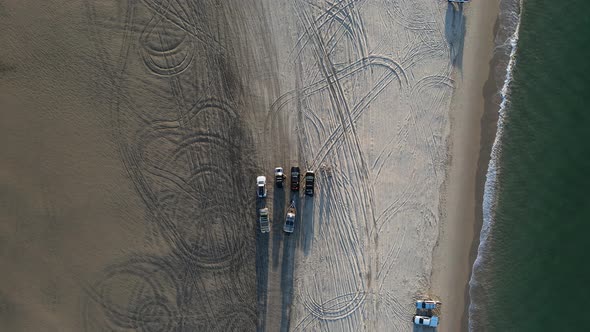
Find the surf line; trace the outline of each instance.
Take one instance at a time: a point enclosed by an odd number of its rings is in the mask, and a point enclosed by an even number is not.
[[[514,31],[507,42],[510,48],[509,59],[506,68],[506,76],[502,87],[500,91],[501,101],[498,113],[497,129],[490,156],[484,188],[482,212],[483,212],[483,222],[479,240],[477,255],[473,265],[469,283],[469,300],[468,323],[469,331],[475,331],[474,319],[479,309],[477,301],[474,298],[474,291],[480,286],[481,278],[486,273],[483,269],[486,263],[488,256],[487,250],[495,217],[495,210],[497,202],[498,177],[499,173],[498,164],[501,154],[501,148],[507,109],[509,105],[509,100],[510,88],[513,77],[513,72],[516,61],[516,54],[518,46],[519,34],[522,15],[523,0],[518,0],[518,17]]]

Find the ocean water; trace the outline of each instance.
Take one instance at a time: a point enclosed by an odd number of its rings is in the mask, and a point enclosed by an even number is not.
[[[498,51],[506,53],[503,69],[504,82],[500,92],[502,99],[497,135],[487,176],[484,200],[484,220],[477,257],[470,283],[469,327],[471,331],[590,331],[584,302],[590,300],[590,266],[587,254],[590,247],[590,1],[506,0],[503,4],[498,39]]]

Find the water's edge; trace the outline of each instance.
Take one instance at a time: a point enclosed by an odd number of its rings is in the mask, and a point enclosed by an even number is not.
[[[503,129],[506,119],[506,114],[509,103],[509,97],[512,74],[516,60],[516,55],[523,0],[501,0],[500,11],[498,19],[498,27],[495,38],[495,67],[499,70],[492,73],[497,82],[504,82],[499,92],[501,98],[497,116],[496,134],[492,146],[485,181],[482,206],[483,220],[480,233],[476,257],[472,268],[472,272],[469,282],[469,292],[468,325],[469,331],[478,331],[479,322],[486,321],[485,299],[487,290],[483,286],[486,282],[485,278],[491,253],[489,242],[494,221],[494,214],[497,198],[499,182],[499,170],[498,165],[501,155],[501,144],[503,137]]]

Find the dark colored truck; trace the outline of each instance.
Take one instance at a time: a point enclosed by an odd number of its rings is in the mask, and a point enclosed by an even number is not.
[[[314,191],[315,175],[313,171],[307,171],[305,175],[305,195],[312,196],[314,195]]]
[[[295,166],[291,167],[291,190],[295,191],[299,191],[300,181],[300,169],[298,166]]]

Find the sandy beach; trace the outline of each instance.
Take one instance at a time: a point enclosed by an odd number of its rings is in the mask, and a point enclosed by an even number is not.
[[[498,103],[497,95],[499,88],[494,80],[494,76],[492,59],[495,33],[494,29],[499,9],[499,0],[498,1],[474,2],[465,7],[466,27],[463,70],[456,74],[457,90],[453,98],[451,117],[450,153],[451,158],[444,190],[446,201],[442,217],[441,233],[434,254],[435,262],[432,277],[432,291],[446,300],[442,308],[442,314],[445,318],[445,324],[440,327],[441,331],[467,331],[468,283],[477,249],[482,220],[482,207],[483,189],[491,148],[496,130]]]
[[[477,1],[463,6],[432,0],[325,1],[149,1],[49,3],[15,2],[1,7],[0,60],[0,140],[3,152],[0,166],[2,207],[0,239],[0,275],[0,329],[10,331],[182,331],[206,330],[221,331],[400,331],[417,330],[411,322],[415,299],[430,297],[443,302],[439,332],[465,329],[466,290],[480,223],[482,171],[490,135],[481,130],[484,113],[484,85],[488,79],[498,1]],[[293,164],[316,172],[315,196],[273,187],[272,170],[279,165],[288,170]],[[290,201],[298,208],[294,234],[287,235],[281,230]],[[270,208],[271,233],[261,235],[255,218],[260,207]],[[262,173],[269,179],[267,198],[256,199],[254,181]]]
[[[319,198],[305,199],[303,226],[298,236],[299,247],[295,254],[293,289],[276,286],[277,305],[290,307],[288,326],[283,312],[279,323],[277,311],[269,311],[265,322],[268,326],[292,330],[411,330],[412,300],[427,296],[443,301],[441,332],[466,330],[465,314],[467,285],[481,216],[482,174],[476,167],[487,167],[486,155],[480,160],[480,149],[490,149],[489,137],[480,138],[484,105],[484,85],[488,79],[493,42],[493,26],[497,13],[497,2],[480,3],[462,7],[444,3],[363,2],[343,11],[340,21],[349,22],[353,33],[341,32],[353,46],[339,48],[338,42],[328,43],[338,37],[339,29],[319,28],[332,22],[315,9],[299,8],[299,22],[281,24],[290,26],[305,25],[296,42],[306,44],[301,51],[296,47],[301,64],[279,63],[279,72],[295,71],[301,77],[292,89],[305,97],[283,94],[277,108],[290,116],[286,122],[293,124],[291,142],[299,146],[300,163],[311,169],[320,168]],[[313,40],[302,40],[301,34],[309,35],[308,29],[321,31]],[[309,61],[305,56],[310,43],[312,49],[320,47],[320,55],[311,53]],[[305,81],[321,82],[312,86],[312,96],[308,95]],[[330,51],[328,59],[320,57],[326,46]],[[305,18],[306,10],[312,11],[314,19]],[[329,112],[331,108],[341,108],[341,114]],[[291,75],[285,75],[287,79],[281,86],[289,85]],[[333,68],[322,69],[331,59]],[[358,43],[353,37],[355,33],[363,37]],[[320,68],[312,66],[314,55]],[[358,74],[357,67],[370,68]],[[335,91],[329,90],[331,84],[336,85]],[[278,58],[290,60],[287,54]],[[270,17],[284,17],[278,13]],[[323,168],[331,170],[330,176]]]

